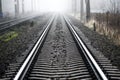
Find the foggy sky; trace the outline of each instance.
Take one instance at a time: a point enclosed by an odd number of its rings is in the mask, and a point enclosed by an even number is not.
[[[68,10],[72,9],[71,8],[71,1],[73,0],[36,0],[34,1],[39,1],[34,5],[37,5],[39,10],[42,11],[46,11],[49,10],[47,11],[54,9],[52,10],[60,9],[61,8],[65,10],[67,6]],[[108,4],[109,0],[90,0],[91,10],[93,12],[100,12],[105,11],[106,7],[107,5],[108,7]],[[80,10],[80,0],[77,0],[77,8],[79,12]],[[85,2],[84,3],[85,5]]]

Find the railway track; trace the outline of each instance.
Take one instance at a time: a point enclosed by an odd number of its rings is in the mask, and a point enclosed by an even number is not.
[[[0,31],[3,31],[17,24],[19,24],[30,19],[37,17],[39,15],[32,15],[34,16],[29,16],[17,19],[15,19],[3,22],[0,23]]]
[[[115,67],[114,67],[110,64],[109,60],[105,59],[104,56],[98,57],[100,60],[104,60],[100,63],[96,58],[86,46],[85,44],[78,34],[75,30],[71,22],[66,18],[62,16],[54,16],[49,22],[41,35],[31,51],[24,61],[25,62],[13,64],[12,63],[9,67],[11,68],[7,71],[6,72],[6,76],[3,77],[3,79],[8,79],[21,80],[25,79],[26,80],[67,80],[104,80],[113,79],[118,80],[120,79],[118,75],[119,75],[119,70]],[[109,68],[112,67],[112,69],[110,70],[105,70],[105,66]],[[118,71],[118,73],[115,73],[111,71],[114,70]],[[112,75],[107,75],[110,74]],[[19,70],[18,68],[19,66]]]

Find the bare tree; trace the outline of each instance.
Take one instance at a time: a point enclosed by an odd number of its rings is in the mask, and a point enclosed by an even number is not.
[[[85,0],[86,4],[86,17],[87,23],[90,19],[90,0]]]
[[[80,9],[81,7],[80,11],[81,17],[80,15],[82,21],[83,19],[84,11],[84,7],[83,0],[81,0],[80,4],[81,2],[81,6]]]
[[[107,4],[105,4],[104,5],[102,4],[102,7],[101,7],[103,9],[102,11],[103,11],[103,13],[101,13],[101,15],[100,15],[99,16],[97,15],[97,20],[101,23],[103,22],[106,23],[108,26],[119,26],[120,25],[120,5],[119,4],[120,4],[120,0],[108,0],[108,3]],[[103,7],[103,6],[105,6]],[[100,13],[99,14],[100,14]]]
[[[109,21],[110,25],[114,26],[112,25],[116,26],[119,26],[120,24],[120,7],[119,3],[120,5],[120,0],[109,0],[110,3],[108,11],[110,12],[110,16],[109,20],[110,19]]]

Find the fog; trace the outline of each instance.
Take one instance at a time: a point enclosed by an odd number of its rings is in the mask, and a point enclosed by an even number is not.
[[[30,1],[25,4],[30,5],[32,1],[33,10],[36,10],[41,12],[48,11],[60,12],[64,12],[73,8],[70,7],[72,7],[72,3],[70,2],[73,0],[28,0]],[[107,7],[108,3],[109,0],[90,0],[91,10],[93,12],[99,12],[103,11],[104,8]],[[79,12],[80,8],[80,0],[77,0],[77,9]],[[85,5],[85,2],[84,3]]]
[[[37,9],[37,11],[54,11],[54,12],[63,12],[63,11],[66,11],[68,3],[69,0],[37,0],[34,2],[34,5],[36,5],[34,6],[34,9]],[[36,7],[35,6],[36,6]]]

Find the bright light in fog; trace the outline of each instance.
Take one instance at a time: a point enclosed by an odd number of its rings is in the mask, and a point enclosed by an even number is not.
[[[42,11],[46,11],[59,12],[64,12],[67,8],[67,0],[39,0],[39,10]]]
[[[47,0],[50,2],[48,4],[50,8],[50,11],[61,12],[65,10],[65,2],[64,1],[66,0]]]

